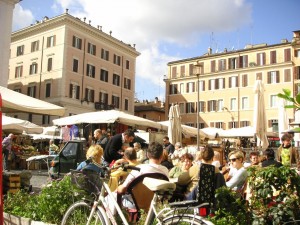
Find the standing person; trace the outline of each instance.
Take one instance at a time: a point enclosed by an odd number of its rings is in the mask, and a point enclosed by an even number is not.
[[[13,141],[14,135],[13,133],[10,133],[8,136],[3,139],[2,144],[2,149],[4,160],[4,167],[3,169],[7,171],[10,171],[10,167],[9,156],[11,153],[12,139]]]
[[[299,161],[299,157],[298,152],[296,148],[292,147],[291,140],[292,142],[292,137],[290,134],[286,133],[281,137],[282,145],[278,148],[277,155],[277,161],[281,162],[283,165],[287,165],[292,166],[292,164],[294,164],[298,165]]]
[[[100,144],[103,149],[105,149],[106,145],[108,141],[108,138],[106,130],[103,129],[101,132],[101,136],[99,140]]]
[[[114,135],[108,142],[105,149],[104,153],[104,157],[105,161],[109,163],[109,164],[114,161],[122,158],[123,157],[123,153],[122,146],[125,145],[129,145],[129,143],[133,142],[135,136],[133,130],[129,129],[123,133]]]
[[[53,139],[52,138],[49,142],[49,155],[56,155],[59,151],[59,147],[56,145],[55,144]]]
[[[167,150],[169,155],[173,154],[175,150],[175,148],[173,144],[169,142],[169,137],[167,136],[166,135],[163,139],[163,148]]]
[[[94,134],[95,144],[100,145],[100,139],[102,134],[100,129],[96,129],[94,132]]]

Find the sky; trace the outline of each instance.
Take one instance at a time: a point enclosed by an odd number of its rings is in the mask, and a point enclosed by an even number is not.
[[[137,99],[153,101],[157,96],[160,100],[165,100],[165,84],[163,79],[167,72],[167,63],[178,60],[202,56],[210,46],[215,53],[225,49],[232,50],[242,49],[248,44],[256,44],[267,43],[268,45],[280,43],[281,39],[292,40],[292,31],[300,30],[300,0],[294,0],[125,0],[23,0],[15,6],[13,17],[13,32],[28,26],[38,20],[42,20],[46,15],[50,18],[64,13],[67,8],[70,15],[81,18],[87,17],[87,21],[91,20],[91,25],[96,27],[100,25],[105,33],[112,31],[112,36],[128,44],[136,44],[136,50],[141,53],[136,62],[136,74],[135,95]]]

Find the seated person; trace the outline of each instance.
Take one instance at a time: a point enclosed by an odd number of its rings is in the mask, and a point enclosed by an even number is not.
[[[214,155],[212,165],[213,165],[218,168],[220,168],[221,164],[220,163],[220,153],[218,151],[214,151]]]
[[[169,162],[169,155],[167,150],[165,149],[164,148],[162,158],[161,165],[164,166],[169,170],[173,168],[174,166],[170,160]]]
[[[178,178],[181,173],[186,172],[189,170],[192,165],[193,160],[193,156],[191,154],[187,153],[185,153],[180,159],[180,164],[172,168],[169,173],[169,177],[172,178]]]
[[[202,164],[208,164],[212,165],[214,155],[214,151],[211,146],[206,146],[201,152]],[[187,193],[186,198],[188,200],[195,200],[197,195],[198,188],[199,174],[199,170],[200,166],[198,166],[198,169],[195,176],[194,181],[192,181],[194,185],[192,186],[191,187],[189,192]],[[216,189],[220,187],[225,186],[225,182],[223,174],[220,172],[219,168],[215,167],[215,187]]]
[[[266,167],[274,165],[276,167],[281,167],[282,165],[282,163],[275,160],[275,154],[273,149],[269,148],[264,151],[264,155],[266,156],[266,160],[264,160],[261,164],[262,167]]]
[[[56,145],[55,144],[53,139],[52,138],[49,142],[49,155],[54,155],[58,154],[59,150],[59,147]]]
[[[226,182],[226,186],[234,190],[240,190],[243,186],[246,180],[248,175],[247,171],[243,166],[244,155],[242,151],[240,151],[236,150],[229,153],[229,161],[230,161],[233,168],[236,169],[236,172],[235,172],[230,180]]]
[[[102,157],[103,155],[103,150],[101,146],[99,145],[91,145],[87,151],[86,156],[87,160],[91,162],[84,161],[82,162],[78,165],[76,170],[92,170],[98,173],[102,173],[104,171],[98,166],[100,166]]]
[[[243,166],[246,168],[250,166],[258,166],[259,164],[259,153],[256,151],[252,151],[254,152],[250,152],[249,159],[250,157],[250,163],[246,162],[244,162]]]
[[[139,142],[135,142],[133,145],[133,147],[135,150],[137,154],[137,162],[142,163],[144,163],[142,162],[146,159],[145,152],[141,147],[141,144]]]
[[[127,163],[130,165],[135,166],[139,164],[137,161],[137,155],[135,149],[131,147],[128,147],[124,152],[124,156],[123,158],[118,160],[115,162],[113,167],[116,167],[122,164],[123,163]],[[110,178],[108,185],[109,185],[111,191],[115,191],[119,184],[121,180],[125,180],[130,171],[124,171],[123,168],[118,168],[117,170],[111,173]]]
[[[148,150],[147,151],[147,156],[149,159],[149,163],[147,164],[141,164],[136,167],[140,167],[140,171],[134,170],[131,171],[128,175],[126,179],[123,184],[119,185],[117,189],[114,193],[125,194],[127,187],[132,180],[143,174],[152,173],[159,173],[163,174],[168,177],[168,172],[169,172],[167,168],[161,165],[163,150],[163,146],[160,144],[156,142],[152,142],[149,146]],[[131,209],[135,209],[132,198],[130,195],[123,195],[122,198],[122,202],[124,206]]]
[[[182,147],[181,143],[180,142],[176,142],[178,143],[175,143],[174,148],[175,146],[175,149],[173,153],[171,155],[172,164],[176,166],[179,162],[180,164],[180,160],[181,158],[186,152]]]

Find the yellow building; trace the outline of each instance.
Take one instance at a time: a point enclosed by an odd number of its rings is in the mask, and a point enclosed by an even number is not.
[[[115,108],[134,115],[134,104],[136,59],[139,54],[136,50],[134,45],[127,44],[113,37],[111,32],[108,34],[102,31],[102,26],[95,27],[91,25],[91,21],[73,17],[67,12],[51,19],[45,17],[42,21],[38,21],[30,26],[12,33],[11,42],[9,68],[8,88],[22,93],[66,108],[66,112],[65,116],[99,110]],[[35,114],[14,113],[10,115],[20,117],[41,125],[49,125],[55,117],[37,115]]]
[[[228,129],[236,127],[253,126],[254,90],[254,85],[256,80],[262,80],[265,86],[265,90],[264,94],[268,124],[268,131],[277,131],[278,127],[278,99],[277,94],[282,92],[283,87],[292,90],[295,94],[299,92],[298,84],[300,80],[300,31],[293,31],[293,38],[291,42],[285,39],[281,40],[281,43],[272,45],[263,44],[255,45],[247,45],[244,49],[230,51],[226,49],[221,53],[212,53],[212,49],[208,49],[208,52],[202,56],[175,61],[168,63],[168,74],[165,78],[166,86],[166,113],[168,113],[168,109],[172,103],[178,103],[180,107],[182,118],[182,123],[196,127],[197,125],[197,100],[199,100],[199,115],[198,119],[200,128],[209,127],[214,127]],[[294,114],[293,109],[288,109],[287,111],[290,122],[294,120]],[[197,80],[199,83],[199,92],[198,90]]]

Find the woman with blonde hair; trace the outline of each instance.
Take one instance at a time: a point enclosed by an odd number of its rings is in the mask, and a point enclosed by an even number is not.
[[[79,164],[76,170],[84,170],[82,169],[92,170],[100,173],[103,170],[98,166],[100,166],[103,154],[103,150],[101,146],[99,145],[91,145],[87,151],[86,156],[87,160],[84,161]]]

